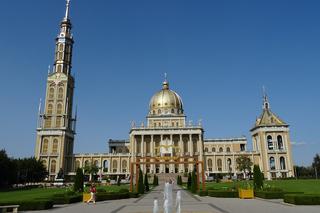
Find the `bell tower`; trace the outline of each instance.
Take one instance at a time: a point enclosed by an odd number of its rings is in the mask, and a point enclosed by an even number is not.
[[[72,171],[72,165],[74,141],[76,121],[76,115],[73,117],[73,108],[74,78],[71,73],[72,63],[72,50],[74,41],[71,32],[72,25],[69,16],[70,0],[66,0],[66,10],[65,15],[60,24],[60,31],[56,39],[54,63],[53,70],[48,72],[44,109],[42,109],[40,100],[38,117],[37,132],[35,152],[35,157],[41,160],[46,167],[49,173],[49,177],[52,181],[61,169],[64,175]]]
[[[263,110],[261,116],[257,119],[255,124],[251,131],[253,146],[253,151],[258,152],[260,155],[259,165],[265,177],[269,180],[277,178],[285,178],[294,176],[292,154],[290,138],[289,129],[289,125],[278,117],[276,114],[271,111],[270,104],[268,97],[264,91],[263,100]]]

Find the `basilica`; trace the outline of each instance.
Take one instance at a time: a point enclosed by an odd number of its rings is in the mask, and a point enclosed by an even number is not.
[[[72,26],[69,13],[71,1],[67,0],[66,13],[60,24],[60,31],[56,39],[55,48],[55,57],[53,69],[48,73],[44,107],[40,102],[35,150],[35,157],[43,162],[48,170],[50,180],[54,180],[58,172],[62,170],[66,177],[75,176],[75,169],[93,165],[98,167],[100,176],[128,176],[134,172],[133,165],[138,165],[144,173],[183,173],[193,171],[195,162],[203,162],[198,171],[204,173],[206,177],[217,175],[223,176],[227,175],[235,177],[243,175],[237,168],[236,159],[242,156],[248,156],[254,164],[258,165],[267,179],[294,177],[292,155],[289,132],[289,125],[272,112],[267,95],[263,95],[262,112],[250,130],[252,143],[251,152],[247,148],[247,138],[243,137],[211,139],[205,138],[204,129],[200,121],[197,125],[187,122],[182,99],[171,87],[167,78],[159,86],[159,90],[151,97],[146,117],[146,122],[139,125],[132,123],[128,138],[124,140],[108,140],[108,153],[88,153],[74,154],[77,113],[73,113],[73,97],[75,80],[72,72],[73,36],[71,32]]]

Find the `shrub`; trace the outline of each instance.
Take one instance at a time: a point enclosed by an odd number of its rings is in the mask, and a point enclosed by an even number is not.
[[[197,189],[197,177],[195,173],[195,171],[193,171],[192,174],[191,191],[192,193],[196,193]]]
[[[102,192],[106,192],[106,190],[102,188],[98,188],[97,190],[98,194],[100,192],[101,193]]]
[[[227,190],[229,191],[225,190],[223,191],[221,190],[208,190],[208,196],[215,197],[233,198],[237,198],[238,196],[238,191],[233,191]]]
[[[146,193],[147,192],[151,189],[149,189],[148,176],[146,172],[144,179],[144,184]]]
[[[121,188],[119,191],[119,193],[128,193],[129,191],[129,190],[125,188]]]
[[[189,173],[188,176],[187,185],[187,189],[191,189],[191,185],[192,181],[191,173]]]
[[[19,211],[37,210],[46,210],[52,208],[54,203],[53,200],[49,199],[37,199],[33,200],[24,200],[8,202],[0,202],[0,206],[7,205],[19,205]]]
[[[139,171],[138,184],[138,190],[139,194],[144,194],[145,188],[143,181],[143,176],[141,168]]]
[[[261,190],[263,186],[263,180],[264,178],[262,173],[259,167],[259,165],[254,165],[253,172],[254,173],[253,176],[254,174],[253,180],[254,186],[254,190]]]
[[[320,194],[315,195],[307,194],[287,194],[285,195],[284,196],[284,202],[293,204],[298,205],[320,205]]]
[[[76,172],[76,174],[74,184],[74,188],[73,188],[75,192],[83,192],[84,179],[84,175],[82,169],[80,168],[78,168]]]

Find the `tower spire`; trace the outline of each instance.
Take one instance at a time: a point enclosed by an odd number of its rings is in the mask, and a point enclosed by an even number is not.
[[[270,105],[266,91],[265,86],[263,86],[263,109],[268,110],[270,107]]]
[[[70,4],[70,0],[66,0],[66,10],[64,20],[67,20],[65,21],[69,20],[69,16]]]

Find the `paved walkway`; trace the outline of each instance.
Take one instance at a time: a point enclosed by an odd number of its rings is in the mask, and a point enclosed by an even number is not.
[[[182,213],[275,213],[279,212],[284,213],[320,213],[320,206],[296,206],[283,203],[281,200],[265,200],[259,199],[245,200],[234,198],[224,198],[202,197],[192,195],[186,191],[182,190]],[[163,199],[163,185],[156,188],[151,192],[139,198],[136,198],[121,200],[98,202],[95,204],[91,204],[79,203],[56,207],[50,210],[44,211],[40,211],[38,212],[69,213],[152,213],[154,199],[158,199],[160,208],[162,213]],[[174,192],[174,200],[177,190],[180,190],[176,185],[173,190]]]

